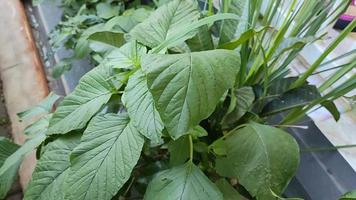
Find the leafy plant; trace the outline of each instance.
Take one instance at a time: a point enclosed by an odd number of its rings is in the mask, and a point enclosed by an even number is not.
[[[354,67],[354,59],[344,64],[321,86],[310,85],[306,80],[315,73],[320,66],[327,65],[325,58],[356,25],[356,19],[347,27],[310,68],[299,77],[288,77],[290,65],[304,47],[322,38],[325,25],[332,23],[350,1],[302,1],[298,5],[296,0],[289,4],[284,1],[269,1],[266,6],[262,1],[225,1],[215,9],[211,0],[200,10],[197,2],[192,0],[173,0],[160,7],[142,22],[132,28],[128,34],[103,30],[99,33],[89,34],[87,38],[112,47],[103,53],[98,66],[83,76],[74,92],[63,98],[54,113],[47,113],[43,118],[47,123],[38,134],[31,134],[32,138],[5,160],[0,170],[0,178],[10,176],[6,171],[19,164],[26,153],[37,147],[38,163],[25,194],[25,199],[210,199],[281,199],[284,190],[295,173],[299,162],[299,148],[294,138],[282,128],[291,126],[316,106],[325,106],[337,118],[338,112],[332,101],[346,94],[356,87],[355,76],[327,91],[340,77]],[[271,124],[271,117],[282,115],[282,122]],[[2,192],[7,193],[3,186],[11,182],[0,182]],[[37,112],[36,108],[25,113]],[[283,19],[277,11],[283,11]]]

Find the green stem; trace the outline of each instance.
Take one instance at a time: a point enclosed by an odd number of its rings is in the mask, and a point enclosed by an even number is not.
[[[208,16],[212,16],[213,14],[213,0],[209,0],[208,9]]]
[[[351,144],[353,145],[339,145],[331,147],[317,147],[302,149],[301,152],[309,152],[324,151],[333,151],[338,149],[347,148],[355,148],[356,146],[356,144]]]
[[[189,135],[189,144],[190,154],[190,158],[189,160],[192,164],[193,162],[193,140],[191,135]]]

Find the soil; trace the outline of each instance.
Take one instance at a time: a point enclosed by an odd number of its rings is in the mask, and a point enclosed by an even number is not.
[[[4,137],[11,138],[11,123],[8,116],[5,104],[5,100],[3,94],[2,87],[2,83],[0,79],[0,137]],[[17,179],[8,193],[7,198],[6,196],[5,200],[21,200],[23,197],[22,190],[18,180]]]

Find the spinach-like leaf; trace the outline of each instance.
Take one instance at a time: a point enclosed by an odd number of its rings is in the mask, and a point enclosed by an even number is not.
[[[217,159],[216,167],[219,174],[223,176],[238,178],[239,182],[246,188],[253,197],[264,200],[275,199],[271,191],[272,191],[278,195],[280,195],[295,173],[299,163],[299,149],[298,145],[292,136],[280,129],[265,125],[254,123],[250,123],[246,127],[231,132],[229,136],[224,140],[226,146],[227,156]]]
[[[143,137],[137,130],[131,122],[127,114],[109,114],[96,116],[89,124],[82,137],[79,145],[75,148],[71,154],[71,168],[66,180],[65,191],[66,191],[65,198],[78,200],[91,199],[110,200],[119,190],[128,179],[140,156],[144,141]]]
[[[115,90],[115,86],[109,80],[112,75],[111,72],[111,68],[104,66],[100,66],[95,68],[82,77],[78,85],[72,93],[65,97],[63,101],[60,103],[52,117],[49,124],[49,129],[47,133],[48,135],[55,134],[64,134],[70,131],[83,128],[95,113],[106,103],[107,103],[110,98]]]
[[[152,141],[153,144],[157,144],[161,142],[161,138],[163,127],[163,123],[154,105],[153,99],[151,94],[148,90],[146,76],[139,70],[132,76],[131,76],[124,93],[122,99],[130,117],[132,122],[143,135]]]
[[[63,189],[65,177],[68,175],[70,165],[69,156],[72,150],[79,144],[81,134],[75,134],[73,135],[65,135],[47,145],[43,154],[37,164],[31,180],[24,195],[24,199],[29,200],[64,200],[64,194]]]
[[[150,183],[145,194],[144,200],[163,200],[190,199],[219,200],[223,200],[223,196],[216,186],[211,182],[199,168],[189,161],[188,163],[160,172]]]
[[[168,40],[177,32],[191,24],[193,22],[198,20],[200,16],[197,6],[195,2],[191,0],[174,0],[160,7],[154,12],[150,16],[150,17],[140,24],[131,30],[130,35],[135,39],[141,43],[149,47],[153,48]],[[193,30],[192,34],[186,35],[186,40],[194,36],[195,32]]]
[[[210,51],[196,52],[183,54],[169,55],[149,55],[143,57],[142,66],[147,75],[147,82],[151,93],[155,102],[155,105],[170,135],[175,139],[185,134],[192,128],[199,124],[201,120],[207,118],[214,110],[218,102],[227,89],[231,88],[234,84],[235,78],[239,68],[239,57],[234,51],[224,50],[212,50]]]

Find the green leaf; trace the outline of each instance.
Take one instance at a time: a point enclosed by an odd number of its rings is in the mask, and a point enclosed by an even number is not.
[[[147,82],[151,93],[155,102],[155,105],[170,135],[175,139],[182,135],[186,134],[189,130],[199,124],[201,120],[207,118],[214,110],[218,102],[227,89],[231,88],[234,84],[236,75],[239,68],[239,57],[235,52],[226,50],[214,50],[210,51],[196,52],[191,53],[170,55],[151,55],[143,57],[142,66],[147,75]]]
[[[164,127],[158,112],[155,107],[151,93],[148,90],[146,76],[139,69],[135,74],[131,76],[126,87],[122,100],[129,114],[133,124],[135,125],[140,132],[142,134],[146,137],[151,140],[153,144],[157,144],[161,143],[162,131]]]
[[[104,31],[102,32],[96,32],[90,35],[88,38],[90,40],[102,43],[115,47],[121,47],[125,42],[124,38],[124,34],[120,32],[116,32]]]
[[[55,94],[56,93],[51,92],[50,94],[37,105],[25,111],[18,113],[17,114],[21,121],[38,115],[41,114],[46,114],[51,112],[54,104],[61,97]]]
[[[339,200],[356,200],[356,190],[351,190],[353,191],[348,192],[341,196]]]
[[[247,41],[254,37],[254,36],[268,28],[269,27],[263,27],[257,30],[253,29],[250,29],[243,33],[238,38],[234,39],[222,44],[220,44],[218,48],[222,49],[226,49],[233,50],[235,49]]]
[[[227,156],[218,158],[216,162],[216,168],[218,173],[223,176],[234,177],[238,179],[240,184],[242,184],[249,192],[252,196],[262,200],[275,199],[271,191],[271,190],[278,195],[281,194],[295,173],[299,163],[299,150],[298,145],[292,136],[280,129],[265,125],[254,123],[246,125],[244,128],[235,130],[229,133],[229,135],[225,140]]]
[[[168,144],[168,149],[170,156],[170,166],[175,166],[183,164],[187,161],[190,155],[189,141],[189,137],[187,136],[183,136],[179,138],[180,139],[170,141]]]
[[[49,114],[42,117],[42,118],[32,124],[28,126],[24,129],[24,134],[29,136],[33,136],[37,134],[44,133],[48,130],[49,122],[52,116],[52,114]]]
[[[238,89],[233,92],[234,97],[231,97],[231,101],[230,108],[231,112],[228,112],[224,117],[222,121],[222,123],[223,127],[231,125],[235,123],[248,111],[249,111],[254,101],[255,97],[252,87],[243,87]]]
[[[292,109],[298,107],[307,105],[317,99],[321,97],[319,92],[317,88],[314,86],[310,85],[307,85],[300,87],[289,91],[281,95],[281,96],[274,100],[268,103],[263,109],[261,115],[264,116],[272,115]]]
[[[157,174],[153,180],[149,184],[147,190],[144,197],[145,200],[163,200],[190,199],[219,200],[223,200],[222,195],[218,189],[205,175],[199,168],[189,161],[188,163],[161,172]]]
[[[45,150],[37,164],[24,196],[24,200],[64,200],[64,196],[63,189],[65,177],[68,175],[70,165],[69,156],[72,150],[79,144],[80,138],[80,134],[69,135],[65,135],[48,144],[45,149]]]
[[[95,68],[83,76],[80,81],[78,85],[73,92],[64,98],[64,100],[60,103],[52,117],[49,124],[49,129],[47,133],[48,135],[55,134],[64,134],[72,130],[80,129],[84,127],[94,114],[97,113],[104,104],[107,103],[110,98],[115,90],[115,86],[109,81],[110,77],[112,76],[110,68],[104,66],[100,66]]]
[[[222,193],[224,198],[224,200],[241,200],[245,199],[231,186],[231,184],[224,179],[220,179],[214,183],[216,184],[216,185]]]
[[[105,58],[104,62],[100,64],[104,65],[108,65],[112,67],[112,68],[125,69],[132,69],[136,67],[140,66],[140,62],[141,56],[145,54],[147,50],[144,46],[137,44],[134,42],[130,42],[117,49],[116,49],[109,53]]]
[[[199,126],[196,126],[189,130],[187,134],[189,134],[193,136],[194,138],[208,136],[208,132],[202,127],[198,125]]]
[[[192,38],[187,40],[186,42],[189,47],[191,50],[192,51],[199,51],[210,50],[214,49],[214,46],[210,31],[207,25],[206,25],[199,28],[197,34]]]
[[[7,170],[6,173],[0,176],[0,199],[4,199],[5,198],[7,193],[10,189],[16,177],[18,168],[19,168],[19,165],[17,165]],[[19,146],[8,139],[3,137],[0,137],[0,166],[2,166],[7,158],[13,154],[14,152],[18,150]]]
[[[337,108],[333,101],[325,100],[327,101],[322,102],[321,105],[329,111],[332,115],[336,122],[337,121],[340,119],[340,113]]]
[[[220,29],[220,33],[219,44],[223,44],[229,42],[234,38],[239,22],[240,21],[234,20],[223,20],[221,23]],[[239,16],[242,16],[244,7],[247,5],[248,1],[240,0],[229,0],[231,1],[226,1],[228,5],[226,5],[226,8],[228,8],[225,12],[229,13],[233,13]]]
[[[82,137],[80,144],[75,148],[71,154],[71,168],[68,176],[67,176],[65,189],[66,193],[65,198],[78,200],[87,199],[91,199],[110,200],[119,190],[129,178],[131,173],[139,158],[144,143],[144,139],[131,122],[127,114],[109,114],[96,116],[89,124]]]
[[[168,40],[178,32],[199,19],[200,15],[198,11],[196,3],[191,0],[174,0],[160,7],[150,15],[150,17],[141,23],[136,26],[131,30],[130,35],[135,39],[141,43],[149,47],[153,48]],[[186,39],[193,37],[196,34],[193,31],[192,34],[187,34]]]
[[[100,18],[107,19],[108,19],[115,16],[119,14],[119,8],[111,5],[110,3],[100,3],[96,5],[96,8],[97,14]]]

